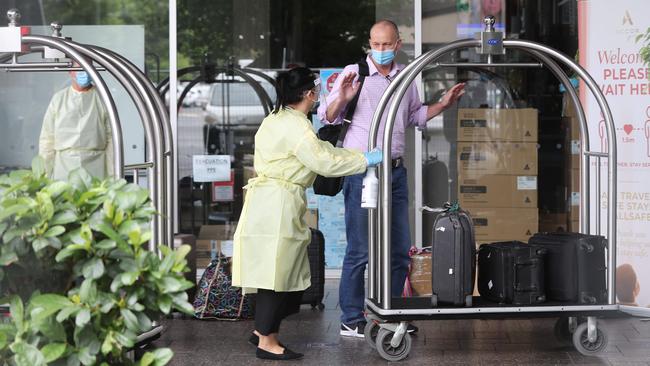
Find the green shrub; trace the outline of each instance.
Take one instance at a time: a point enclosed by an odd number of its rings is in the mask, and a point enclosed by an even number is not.
[[[73,172],[67,182],[50,180],[45,176],[42,161],[36,158],[30,171],[15,171],[0,178],[0,290],[5,298],[4,303],[10,303],[11,323],[0,325],[0,365],[129,365],[126,353],[133,346],[138,334],[151,329],[152,321],[175,309],[189,314],[193,312],[185,291],[194,285],[182,277],[187,268],[185,257],[189,251],[188,245],[174,251],[166,247],[160,247],[161,256],[146,249],[150,237],[150,223],[155,212],[150,203],[148,191],[123,180],[96,180],[81,170]],[[144,355],[138,365],[164,365],[172,358],[170,349],[159,349]]]

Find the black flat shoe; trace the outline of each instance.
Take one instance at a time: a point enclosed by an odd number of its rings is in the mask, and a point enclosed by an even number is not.
[[[256,351],[256,357],[260,359],[273,360],[293,360],[302,358],[304,355],[301,353],[297,353],[292,351],[285,347],[282,354],[277,354],[270,352],[264,350],[258,347]]]
[[[259,338],[256,334],[252,333],[248,340],[248,343],[256,347],[260,346],[259,345]],[[280,342],[279,341],[279,345],[284,348],[287,348]]]

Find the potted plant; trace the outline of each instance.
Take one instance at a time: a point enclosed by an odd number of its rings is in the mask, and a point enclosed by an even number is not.
[[[67,182],[50,180],[45,175],[42,161],[38,158],[33,161],[31,171],[15,171],[0,178],[0,290],[5,298],[0,303],[10,304],[10,323],[0,324],[0,365],[133,365],[126,353],[134,344],[138,334],[150,330],[154,320],[175,310],[190,314],[194,311],[184,291],[195,285],[184,279],[183,272],[187,270],[186,256],[190,249],[186,245],[176,250],[160,247],[161,255],[148,251],[146,245],[150,238],[150,221],[155,213],[150,203],[148,191],[123,180],[100,180],[92,178],[82,170],[74,171]],[[136,363],[140,365],[164,365],[172,358],[170,349],[158,349],[144,354]]]

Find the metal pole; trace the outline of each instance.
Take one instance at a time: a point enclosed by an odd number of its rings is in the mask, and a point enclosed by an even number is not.
[[[160,186],[163,182],[162,177],[163,162],[159,132],[157,133],[156,125],[153,120],[155,113],[153,107],[135,78],[119,61],[89,46],[82,45],[71,41],[65,41],[70,45],[87,56],[95,60],[101,65],[107,68],[111,73],[122,85],[127,91],[135,104],[140,115],[150,149],[147,152],[147,159],[153,162],[153,165],[148,183],[154,205],[154,207],[165,216],[164,203],[161,196],[163,191]],[[160,217],[156,215],[152,221],[152,240],[149,241],[149,249],[156,253],[158,243],[163,239],[163,225]]]
[[[134,72],[124,61],[111,52],[95,46],[94,51],[111,62],[122,74],[126,76],[137,92],[141,99],[148,114],[148,118],[143,120],[143,125],[150,130],[151,134],[148,138],[151,146],[152,154],[148,159],[154,162],[153,170],[149,182],[150,187],[154,189],[155,194],[152,194],[155,199],[156,206],[162,217],[156,217],[158,224],[156,231],[156,236],[158,240],[149,242],[149,249],[158,254],[161,252],[157,249],[158,244],[171,245],[167,233],[168,221],[168,207],[166,199],[167,181],[165,171],[165,156],[164,152],[165,144],[163,128],[161,125],[157,109],[146,87],[149,82],[145,83],[138,77],[138,72]]]
[[[80,53],[61,39],[52,37],[28,35],[22,37],[22,42],[26,44],[38,44],[47,46],[58,50],[65,53],[82,66],[90,75],[95,82],[97,90],[106,107],[108,116],[111,123],[113,143],[114,143],[114,159],[115,165],[114,170],[114,174],[117,178],[123,176],[123,153],[122,131],[116,107],[112,97],[105,82],[97,71],[93,67],[92,63],[88,62]]]
[[[389,101],[393,97],[384,129],[383,149],[387,157],[382,161],[379,179],[380,181],[379,203],[382,207],[381,214],[379,219],[380,229],[379,253],[380,271],[381,302],[380,307],[387,310],[391,308],[391,261],[390,244],[391,240],[392,170],[390,163],[390,159],[392,131],[399,104],[410,84],[426,65],[438,58],[444,54],[455,50],[480,45],[479,40],[459,40],[428,52],[415,60],[401,71],[384,93],[374,114],[370,130],[369,143],[369,149],[374,148],[382,115]],[[375,219],[374,209],[369,211],[369,227]],[[369,252],[376,243],[371,243],[369,238]]]
[[[165,215],[162,219],[167,221],[166,230],[167,234],[168,245],[172,245],[177,215],[176,208],[176,192],[177,186],[176,173],[174,167],[174,144],[173,133],[168,112],[164,102],[149,79],[139,70],[137,66],[124,57],[107,49],[96,47],[94,48],[109,54],[122,61],[124,65],[130,69],[133,73],[141,82],[147,92],[148,99],[152,101],[156,108],[158,117],[157,122],[161,125],[164,137],[163,152],[165,156],[165,163],[164,172],[166,185],[165,189],[166,195],[166,202]]]

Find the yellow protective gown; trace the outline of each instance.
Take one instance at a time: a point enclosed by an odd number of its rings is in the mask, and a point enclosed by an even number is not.
[[[334,148],[331,144],[317,139],[310,122],[302,112],[287,108],[265,118],[255,136],[254,168],[259,176],[248,181],[246,198],[234,237],[234,248],[232,272],[233,285],[245,288],[245,292],[252,292],[259,288],[277,291],[302,291],[310,286],[310,272],[307,251],[311,238],[311,233],[303,218],[306,208],[305,189],[313,184],[316,174],[327,176],[342,176],[363,173],[366,169],[366,159],[362,153],[354,150]]]
[[[66,180],[70,171],[82,167],[93,176],[102,179],[112,175],[113,169],[113,146],[110,123],[107,112],[101,99],[94,87],[86,91],[80,92],[70,87],[57,92],[52,99],[45,115],[39,141],[39,155],[44,158],[48,175],[52,178],[58,180]]]

